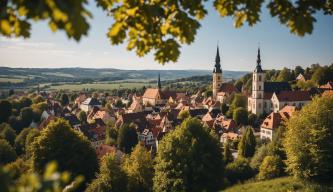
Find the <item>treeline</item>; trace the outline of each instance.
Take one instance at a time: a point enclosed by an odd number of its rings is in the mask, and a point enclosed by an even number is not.
[[[269,70],[265,70],[265,77],[266,81],[281,82],[289,82],[294,90],[300,89],[305,90],[325,84],[330,81],[333,81],[333,64],[326,66],[322,66],[319,64],[313,64],[309,67],[306,67],[305,69],[300,66],[296,66],[293,70],[285,67],[281,70],[274,70],[276,69]],[[243,90],[251,94],[252,80],[252,73],[250,73],[245,75],[241,78],[236,81],[235,85],[238,89]],[[302,74],[305,78],[306,81],[295,81],[299,74]]]

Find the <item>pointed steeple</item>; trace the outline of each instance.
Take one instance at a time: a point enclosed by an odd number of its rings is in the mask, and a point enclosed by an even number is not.
[[[260,47],[258,47],[257,60],[257,64],[255,69],[254,72],[263,72],[262,68],[261,67],[261,62],[260,51]]]
[[[220,62],[219,48],[217,45],[217,51],[215,60],[215,64],[214,68],[213,73],[222,73]]]
[[[161,85],[160,76],[160,72],[158,75],[158,80],[157,85],[158,89],[161,89]]]

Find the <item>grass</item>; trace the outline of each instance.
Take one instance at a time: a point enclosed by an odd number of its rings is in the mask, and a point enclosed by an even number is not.
[[[129,89],[136,88],[140,88],[144,86],[148,87],[146,86],[152,85],[152,84],[140,82],[135,83],[133,82],[129,82],[125,83],[98,83],[80,84],[68,84],[51,86],[51,87],[47,89],[52,90],[62,90],[79,91],[84,89],[88,89],[107,90],[118,89],[131,88]]]
[[[282,177],[280,178],[264,181],[251,182],[243,184],[237,184],[222,191],[225,192],[262,192],[304,192],[314,192],[329,191],[333,191],[333,185],[327,186],[306,182],[296,179],[292,177]]]

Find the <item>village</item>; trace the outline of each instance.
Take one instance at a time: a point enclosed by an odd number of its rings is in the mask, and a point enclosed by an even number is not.
[[[117,131],[125,124],[135,128],[137,136],[137,141],[143,145],[154,155],[158,148],[159,143],[165,135],[177,128],[186,117],[194,117],[199,119],[203,125],[216,134],[222,144],[228,141],[232,143],[233,156],[237,157],[237,145],[247,127],[252,127],[258,143],[272,140],[277,128],[286,120],[308,103],[317,95],[331,95],[333,91],[333,81],[310,90],[293,90],[288,82],[269,82],[265,80],[265,73],[261,62],[260,49],[258,49],[257,59],[252,76],[252,93],[239,89],[232,82],[224,82],[219,49],[217,48],[215,63],[212,74],[212,94],[207,97],[201,90],[191,96],[186,92],[163,90],[160,74],[158,77],[156,87],[146,89],[143,95],[133,94],[124,95],[120,97],[101,93],[97,94],[80,93],[72,102],[62,102],[56,99],[53,92],[42,92],[38,93],[45,99],[47,105],[41,114],[40,123],[32,122],[30,126],[42,130],[52,121],[58,118],[63,118],[69,122],[72,128],[84,134],[91,142],[99,158],[109,153],[123,154],[124,150],[117,148],[116,138],[110,138],[110,128]],[[245,117],[232,117],[226,109],[235,108],[236,97],[247,102],[236,107],[246,107]],[[307,81],[303,74],[299,74],[294,81]],[[244,116],[244,110],[237,110],[241,112],[236,116]],[[125,139],[133,139],[133,136]],[[235,114],[236,109],[232,112]]]

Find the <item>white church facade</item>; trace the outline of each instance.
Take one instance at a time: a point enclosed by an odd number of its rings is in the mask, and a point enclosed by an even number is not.
[[[292,91],[290,86],[288,82],[267,82],[265,78],[265,72],[261,66],[260,49],[258,49],[257,60],[257,64],[252,76],[252,93],[250,97],[248,97],[248,111],[255,114],[259,116],[264,114],[268,114],[272,112],[277,112],[285,106],[287,105],[294,106],[300,108],[304,105],[311,101],[310,93],[307,91]]]

